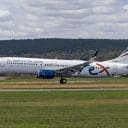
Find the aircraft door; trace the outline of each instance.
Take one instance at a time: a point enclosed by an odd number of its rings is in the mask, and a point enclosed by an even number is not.
[[[4,67],[5,65],[5,60],[1,59],[3,60],[0,60],[0,67]]]

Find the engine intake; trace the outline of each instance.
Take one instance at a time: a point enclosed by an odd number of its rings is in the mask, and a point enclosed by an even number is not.
[[[54,70],[39,70],[37,76],[37,78],[48,79],[54,78],[56,73],[55,72]]]

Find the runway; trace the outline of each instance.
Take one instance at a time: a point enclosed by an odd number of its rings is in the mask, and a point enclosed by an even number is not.
[[[67,89],[0,89],[0,92],[49,92],[64,91],[94,91],[92,90],[97,91],[95,90],[100,91],[109,90],[107,91],[112,90],[128,90],[128,88],[83,88],[75,89],[77,88],[73,89],[74,88],[70,89],[69,88]]]
[[[93,90],[91,91],[96,90],[128,90],[128,85],[127,78],[125,78],[118,81],[118,79],[104,79],[106,80],[99,79],[99,81],[87,79],[88,80],[80,81],[78,78],[78,81],[76,81],[70,80],[67,84],[61,85],[57,82],[59,81],[41,81],[31,80],[27,81],[23,80],[6,80],[8,81],[2,80],[0,82],[0,92],[4,92],[8,91],[13,92],[35,92],[33,91],[39,92],[50,91],[48,92],[57,91],[81,91],[88,90],[86,91]],[[4,77],[0,78],[3,79],[4,79]]]

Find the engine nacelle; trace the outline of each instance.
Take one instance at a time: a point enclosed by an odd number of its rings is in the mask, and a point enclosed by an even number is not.
[[[39,70],[37,76],[37,78],[48,79],[54,78],[56,73],[54,72],[56,71],[50,70]]]

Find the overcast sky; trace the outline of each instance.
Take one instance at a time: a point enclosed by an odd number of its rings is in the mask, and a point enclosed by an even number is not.
[[[128,0],[0,0],[0,39],[34,38],[102,38],[123,39],[128,39]]]

